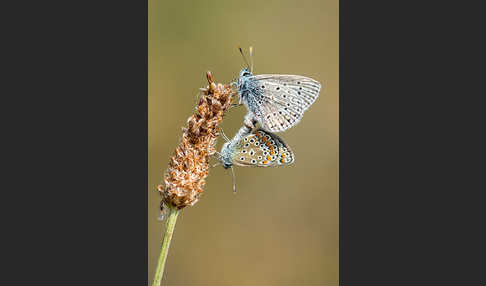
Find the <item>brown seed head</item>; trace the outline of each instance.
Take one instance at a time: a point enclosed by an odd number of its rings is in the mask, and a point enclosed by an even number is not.
[[[209,172],[209,167],[208,163],[210,158],[216,151],[215,146],[219,131],[218,125],[221,123],[224,114],[231,104],[233,92],[230,85],[215,84],[212,74],[208,71],[206,74],[209,84],[202,93],[201,97],[193,115],[188,118],[187,125],[183,130],[181,141],[169,161],[168,168],[165,173],[163,184],[159,185],[157,188],[162,197],[161,207],[165,204],[174,206],[180,209],[185,207],[194,205],[198,200],[205,184],[205,179]]]

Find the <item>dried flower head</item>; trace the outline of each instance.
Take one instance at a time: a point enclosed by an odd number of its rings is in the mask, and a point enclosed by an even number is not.
[[[224,114],[231,104],[233,92],[230,85],[215,84],[211,72],[206,73],[209,84],[203,91],[195,112],[187,121],[187,127],[183,128],[182,137],[178,147],[175,150],[175,154],[171,157],[166,171],[164,177],[164,183],[158,186],[157,188],[162,197],[161,210],[165,204],[174,206],[180,209],[185,207],[194,205],[198,200],[205,184],[205,179],[209,172],[209,159],[216,151],[215,146],[217,138],[219,135],[219,125],[223,118]]]

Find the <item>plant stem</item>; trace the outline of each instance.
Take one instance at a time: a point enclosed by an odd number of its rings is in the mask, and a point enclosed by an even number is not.
[[[180,211],[175,207],[170,206],[168,209],[167,219],[166,223],[164,236],[161,248],[159,259],[157,265],[153,283],[152,286],[160,286],[163,277],[166,260],[170,244],[174,230],[178,215]]]

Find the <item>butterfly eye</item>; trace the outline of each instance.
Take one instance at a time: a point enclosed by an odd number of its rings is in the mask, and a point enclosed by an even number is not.
[[[254,156],[254,151],[252,149],[249,154],[252,156],[253,154]]]
[[[254,159],[250,161],[252,162],[250,163],[256,164],[256,160]]]
[[[263,85],[260,87],[263,89],[266,87]]]
[[[242,153],[246,153],[247,151],[246,150],[242,150]]]
[[[248,138],[244,138],[245,141],[248,141]]]
[[[280,88],[281,87],[277,87],[276,90],[279,90]]]
[[[300,80],[299,82],[298,80],[297,84],[301,84]]]
[[[249,147],[249,143],[247,143],[243,146],[245,147]]]
[[[246,159],[243,157],[241,157],[240,160],[243,161]]]
[[[259,146],[259,142],[255,142],[255,146]]]
[[[258,160],[261,160],[262,158],[262,156],[258,156]]]
[[[253,143],[254,141],[254,139],[250,139],[250,143]]]

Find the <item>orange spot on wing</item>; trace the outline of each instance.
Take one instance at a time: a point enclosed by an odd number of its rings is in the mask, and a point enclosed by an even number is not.
[[[285,158],[286,154],[285,156],[285,152],[284,154],[283,152],[281,156],[284,158]]]
[[[275,149],[273,148],[275,147],[271,146],[268,148],[272,151]]]
[[[263,164],[267,164],[268,162],[269,161],[264,161]]]
[[[270,151],[270,154],[273,155],[276,153],[274,151]]]
[[[268,141],[264,144],[267,146],[270,146],[270,141]]]
[[[283,158],[279,161],[282,163],[285,163],[285,160]]]
[[[267,156],[267,160],[271,160],[271,156]]]
[[[264,137],[261,139],[264,144],[267,140],[267,139],[268,138]]]

